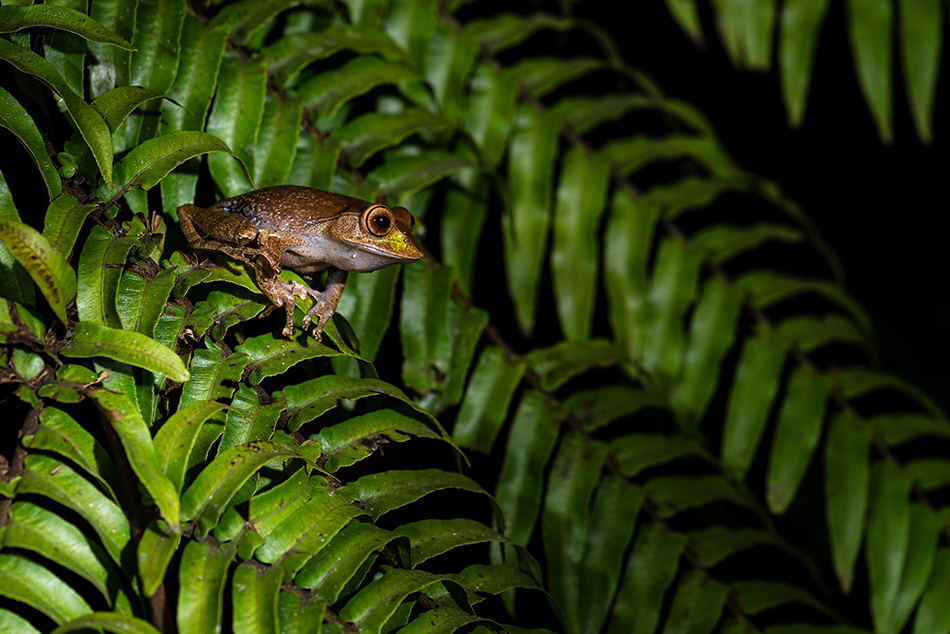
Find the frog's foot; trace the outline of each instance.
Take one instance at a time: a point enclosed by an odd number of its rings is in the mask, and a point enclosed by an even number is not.
[[[313,300],[313,305],[307,312],[302,321],[302,328],[305,332],[313,325],[313,337],[320,341],[323,328],[329,319],[334,313],[339,295],[333,296],[333,293],[321,292],[312,289],[295,281],[287,282],[276,280],[273,286],[278,287],[282,302],[287,312],[287,325],[282,333],[288,337],[293,331],[292,321],[294,302],[294,297],[305,299],[309,297]]]
[[[287,283],[277,278],[258,276],[257,284],[267,298],[272,302],[272,306],[265,309],[259,316],[263,317],[267,315],[277,307],[283,306],[286,315],[285,326],[281,332],[284,337],[291,337],[294,331],[293,318],[295,304],[294,296],[306,297],[306,293],[302,295],[299,289],[306,288],[296,283]]]
[[[313,335],[315,339],[320,340],[324,328],[334,313],[343,290],[347,272],[336,269],[330,269],[328,273],[326,288],[322,293],[303,286],[308,296],[313,297],[314,303],[302,320],[302,327],[305,331],[313,324]],[[317,319],[313,321],[316,314]]]
[[[323,329],[336,310],[336,301],[331,301],[332,298],[327,297],[325,292],[321,293],[312,290],[309,295],[313,298],[314,302],[313,306],[308,310],[301,323],[303,330],[307,330],[313,325],[312,335],[318,342],[321,338]]]

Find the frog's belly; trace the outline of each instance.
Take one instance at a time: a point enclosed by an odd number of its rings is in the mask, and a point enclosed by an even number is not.
[[[346,271],[359,272],[370,272],[405,261],[404,259],[364,249],[356,249],[350,246],[342,245],[330,246],[325,241],[320,249],[297,248],[285,251],[280,262],[281,266],[302,274],[309,274],[321,271],[330,266]]]

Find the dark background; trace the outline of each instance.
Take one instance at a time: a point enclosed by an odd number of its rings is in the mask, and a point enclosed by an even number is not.
[[[950,409],[950,369],[945,361],[950,354],[950,294],[946,278],[946,242],[941,220],[948,210],[943,191],[950,155],[947,144],[948,52],[944,45],[934,111],[933,144],[924,146],[917,136],[906,101],[899,52],[895,51],[894,143],[883,145],[859,88],[850,52],[844,3],[833,1],[821,33],[804,123],[800,130],[790,130],[781,97],[779,74],[738,71],[730,64],[715,28],[708,2],[700,2],[706,39],[704,51],[697,48],[673,21],[661,0],[649,0],[621,9],[613,3],[579,2],[572,7],[577,17],[586,17],[611,30],[627,62],[650,74],[667,95],[687,100],[706,113],[728,151],[743,168],[773,180],[808,213],[842,261],[849,291],[869,310],[879,338],[882,368],[915,384],[937,400],[945,411]]]

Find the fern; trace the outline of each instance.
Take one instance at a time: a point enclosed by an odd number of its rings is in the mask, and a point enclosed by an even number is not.
[[[848,39],[854,61],[857,78],[882,140],[888,143],[893,139],[893,89],[895,60],[899,60],[909,107],[918,136],[925,144],[932,140],[933,109],[941,51],[944,20],[940,0],[849,0],[841,4],[845,9]],[[763,71],[771,69],[774,54],[781,73],[782,93],[790,125],[797,127],[803,123],[812,70],[817,56],[818,36],[835,4],[824,0],[788,0],[778,10],[774,2],[719,0],[710,4],[714,10],[717,27],[730,60],[736,68]],[[665,0],[671,15],[695,43],[702,44],[704,31],[696,0]]]
[[[948,420],[927,398],[897,378],[869,369],[874,331],[864,311],[837,282],[839,265],[801,210],[772,184],[736,166],[700,111],[668,97],[616,55],[614,42],[596,25],[545,12],[461,19],[458,3],[358,1],[340,5],[244,0],[187,11],[184,2],[93,1],[88,12],[45,5],[0,8],[0,57],[29,80],[59,95],[60,111],[38,118],[15,87],[0,88],[3,123],[23,145],[46,189],[17,200],[48,209],[43,222],[16,209],[17,180],[0,178],[0,333],[7,350],[0,374],[11,413],[23,421],[0,487],[0,630],[54,631],[420,632],[560,627],[565,632],[851,632],[950,631],[942,602],[950,581],[945,510],[939,506],[950,468],[937,449],[907,460],[904,444],[950,434]],[[275,338],[267,304],[241,263],[196,263],[176,228],[176,206],[288,182],[408,206],[430,232],[424,239],[438,259],[351,278],[325,340]],[[518,56],[519,45],[550,30],[584,46],[585,56]],[[797,276],[770,263],[775,246],[821,263],[818,277]],[[510,302],[486,294],[483,277],[500,260]],[[42,137],[65,123],[74,131],[51,158]],[[904,410],[879,412],[871,399],[887,391],[904,396]],[[617,93],[586,94],[589,76],[611,77]],[[752,38],[736,50],[757,60],[762,43]],[[810,539],[796,535],[783,515],[809,525]],[[847,593],[861,595],[861,609],[842,608]]]

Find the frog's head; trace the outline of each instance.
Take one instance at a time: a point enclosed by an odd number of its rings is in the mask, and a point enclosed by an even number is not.
[[[414,261],[423,257],[420,240],[412,233],[415,221],[411,213],[404,207],[390,208],[382,204],[371,204],[359,214],[358,230],[349,239],[350,243],[372,252],[404,262]]]
[[[340,212],[329,222],[328,233],[345,248],[335,255],[345,256],[346,262],[336,262],[334,258],[328,258],[328,262],[341,269],[362,272],[377,270],[386,266],[414,261],[423,257],[420,240],[412,233],[414,219],[410,212],[402,207],[391,208],[382,204],[359,201],[363,203],[359,208],[354,205]]]

